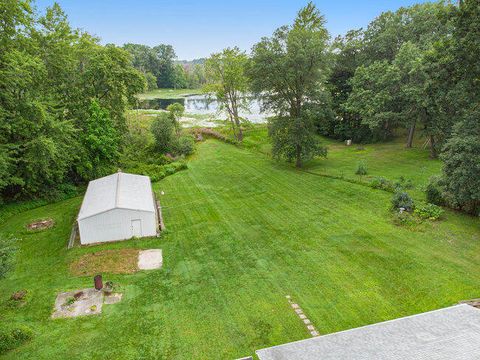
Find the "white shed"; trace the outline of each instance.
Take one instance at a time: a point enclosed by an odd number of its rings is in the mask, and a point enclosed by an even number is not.
[[[141,237],[156,236],[159,227],[156,204],[149,177],[119,172],[111,175],[90,181],[77,219],[81,244],[88,244],[129,239],[133,237]]]

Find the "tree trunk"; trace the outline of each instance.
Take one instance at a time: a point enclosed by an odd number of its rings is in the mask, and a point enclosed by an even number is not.
[[[301,168],[302,166],[301,151],[301,147],[300,145],[296,145],[296,166],[297,168]]]
[[[240,122],[238,114],[238,109],[237,111],[236,105],[233,110],[233,113],[236,127],[238,130],[238,135],[237,137],[239,142],[242,142],[243,140],[243,133]]]
[[[409,130],[409,132],[406,147],[408,148],[412,148],[413,141],[415,130],[416,124],[416,120],[414,120]]]
[[[242,142],[243,140],[243,133],[240,123],[238,126],[238,138],[239,142]]]
[[[437,159],[438,155],[435,146],[435,140],[433,135],[430,135],[430,157],[435,159],[436,157]]]

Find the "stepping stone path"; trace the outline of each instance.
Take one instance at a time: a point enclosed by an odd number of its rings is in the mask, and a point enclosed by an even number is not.
[[[303,312],[303,311],[299,305],[292,300],[290,295],[286,295],[286,297],[290,305],[295,312],[303,322],[306,326],[307,329],[313,337],[319,336],[320,334],[311,322]]]
[[[161,268],[163,263],[162,250],[160,249],[151,249],[147,250],[140,250],[138,257],[138,270],[152,270]]]

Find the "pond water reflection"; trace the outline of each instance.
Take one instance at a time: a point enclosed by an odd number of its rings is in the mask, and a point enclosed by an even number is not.
[[[156,109],[154,110],[166,109],[168,105],[175,103],[181,103],[185,108],[185,114],[204,115],[217,115],[225,118],[227,114],[223,114],[219,109],[218,102],[209,98],[207,95],[192,95],[184,98],[174,99],[152,99],[139,101],[138,106],[139,109]],[[248,97],[249,111],[241,111],[239,115],[244,118],[254,123],[261,123],[266,122],[266,117],[271,115],[260,112],[261,101],[253,97]]]

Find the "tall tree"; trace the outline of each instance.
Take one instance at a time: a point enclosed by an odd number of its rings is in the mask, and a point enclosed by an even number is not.
[[[335,116],[329,118],[325,118],[320,122],[317,125],[321,134],[343,140],[347,139],[351,139],[355,142],[363,142],[373,140],[373,133],[366,124],[362,124],[360,115],[356,112],[351,111],[344,106],[352,90],[351,78],[353,77],[357,68],[362,65],[363,37],[363,30],[351,30],[344,36],[340,36],[336,38],[332,45],[331,51],[333,55],[333,66],[328,81],[328,87],[332,100],[332,106]]]
[[[329,37],[324,25],[326,21],[312,2],[299,11],[293,25],[280,27],[270,38],[264,38],[253,47],[252,64],[249,71],[253,90],[264,99],[264,107],[271,110],[277,114],[277,118],[272,120],[270,133],[273,142],[274,156],[280,156],[289,159],[295,159],[296,167],[301,167],[304,160],[320,154],[324,154],[324,150],[320,146],[311,125],[311,120],[303,111],[306,104],[313,103],[324,98],[322,94],[325,90],[325,81],[328,75],[329,59],[327,44]]]
[[[174,88],[174,76],[175,67],[174,61],[176,57],[175,51],[171,45],[160,44],[152,48],[159,62],[159,66],[157,76],[158,88]]]
[[[451,101],[454,110],[451,115],[456,123],[453,127],[452,136],[446,143],[440,158],[444,161],[442,181],[444,185],[444,194],[447,201],[450,205],[472,214],[480,215],[480,94],[478,90],[480,83],[480,66],[478,60],[480,56],[480,3],[476,0],[465,0],[460,2],[459,10],[455,22],[455,28],[452,38],[445,42],[438,53],[439,63],[446,64],[445,68],[452,71],[443,80],[449,87],[439,86],[435,87],[448,95],[441,97]]]
[[[30,6],[30,1],[4,0],[0,5],[0,198],[12,198],[20,196],[37,196],[51,193],[58,186],[68,181],[88,180],[95,173],[82,171],[87,164],[101,165],[106,161],[94,162],[100,153],[92,150],[88,142],[82,141],[82,135],[88,134],[91,101],[95,99],[102,109],[108,110],[116,133],[120,135],[125,127],[125,110],[135,100],[134,95],[144,88],[144,76],[132,67],[130,55],[125,51],[112,45],[101,46],[98,39],[71,28],[61,8],[56,4],[46,10],[44,16],[37,16]],[[95,136],[102,139],[110,138],[120,146],[122,141],[117,137],[113,137],[108,125],[95,128]],[[98,117],[93,122],[102,123]]]
[[[205,92],[214,94],[219,104],[221,109],[226,111],[232,127],[235,136],[239,141],[243,141],[243,134],[241,124],[241,119],[239,115],[239,110],[248,108],[246,93],[248,89],[248,79],[245,73],[248,59],[245,53],[241,51],[237,46],[233,48],[225,48],[222,52],[213,54],[206,60],[205,67],[207,83],[204,87]]]
[[[82,126],[83,128],[79,135],[84,150],[86,154],[82,156],[82,160],[79,164],[78,170],[84,179],[88,179],[106,175],[114,169],[114,166],[119,157],[119,135],[116,129],[108,111],[100,106],[94,99],[91,103],[88,114]]]
[[[441,157],[444,162],[443,169],[444,196],[449,204],[466,212],[476,215],[480,215],[480,107],[480,102],[476,109],[467,114],[462,120],[455,125],[452,136],[447,142]]]
[[[367,125],[375,133],[384,140],[390,138],[393,134],[394,129],[398,126],[401,121],[399,114],[401,110],[401,104],[397,101],[400,88],[400,75],[395,66],[391,65],[387,60],[377,61],[368,66],[360,66],[356,71],[354,76],[351,80],[352,90],[345,105],[346,109],[354,113],[359,113],[362,119],[362,123]]]
[[[180,134],[181,128],[180,120],[183,115],[185,111],[185,109],[183,105],[179,103],[175,103],[168,105],[166,110],[169,112],[169,115],[174,124],[177,135],[177,136]]]

